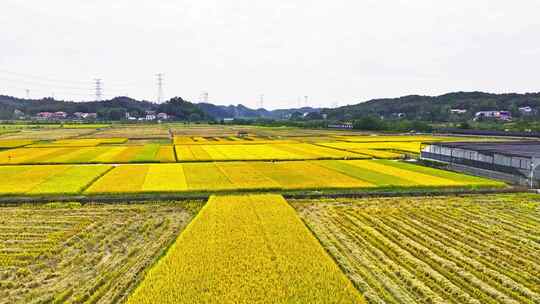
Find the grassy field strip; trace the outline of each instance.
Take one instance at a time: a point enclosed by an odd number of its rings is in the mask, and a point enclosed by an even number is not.
[[[0,167],[0,175],[3,181],[0,184],[0,195],[42,194],[76,194],[85,189],[88,185],[105,172],[110,169],[110,166],[104,165],[73,166],[71,165],[56,165],[54,166],[45,165],[41,166],[22,166],[12,167],[11,171],[8,167]]]
[[[401,303],[411,301],[420,303],[540,303],[540,262],[538,258],[540,231],[540,202],[537,196],[520,194],[458,197],[359,199],[320,200],[316,201],[303,200],[291,201],[302,217],[364,295],[371,302]]]
[[[363,299],[305,226],[294,211],[280,195],[251,195],[249,196],[212,196],[196,218],[190,223],[164,257],[149,271],[144,279],[128,299],[127,303],[329,303],[363,303]]]
[[[138,282],[142,273],[178,235],[184,227],[203,205],[201,201],[185,201],[183,202],[155,202],[143,204],[81,205],[77,203],[51,203],[43,205],[26,205],[0,208],[0,304],[53,303],[119,303],[122,299]]]

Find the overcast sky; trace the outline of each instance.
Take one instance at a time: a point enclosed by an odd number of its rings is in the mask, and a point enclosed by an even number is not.
[[[57,99],[92,100],[92,78],[103,78],[105,98],[120,95],[155,100],[157,95],[155,73],[164,73],[164,93],[166,98],[179,96],[198,102],[202,92],[208,91],[210,102],[218,104],[244,104],[253,108],[257,105],[260,94],[264,94],[264,106],[268,108],[293,107],[307,95],[311,106],[326,106],[352,104],[373,98],[394,97],[411,94],[437,95],[452,91],[527,92],[540,91],[540,0],[464,0],[444,1],[422,0],[265,0],[192,0],[188,1],[170,0],[148,1],[124,0],[0,0],[0,93],[24,97],[28,88],[32,98],[54,95]]]

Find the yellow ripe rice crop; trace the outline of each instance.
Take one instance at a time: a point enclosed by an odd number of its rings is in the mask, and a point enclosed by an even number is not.
[[[2,176],[2,183],[0,183],[0,195],[17,194],[76,194],[80,192],[101,175],[111,168],[110,166],[102,165],[75,166],[69,165],[43,165],[41,166],[6,166],[0,167],[0,176]]]
[[[298,143],[297,141],[286,139],[278,139],[258,137],[248,136],[250,137],[237,137],[233,136],[223,137],[218,137],[184,136],[175,136],[173,141],[175,145],[246,145],[273,144],[285,144]]]
[[[155,157],[156,160],[163,163],[174,162],[176,161],[174,153],[173,146],[167,145],[164,145],[160,146]]]
[[[72,194],[79,193],[93,182],[97,178],[109,170],[111,166],[101,165],[89,165],[85,166],[71,166],[60,174],[56,174],[50,177],[43,182],[34,187],[27,192],[29,194],[54,194],[63,193]]]
[[[349,151],[369,156],[376,158],[387,159],[394,159],[401,158],[402,154],[392,152],[381,149],[384,148],[392,149],[392,147],[400,146],[406,146],[405,150],[411,152],[410,149],[416,149],[416,145],[412,146],[409,142],[403,143],[391,143],[390,142],[391,146],[383,146],[387,143],[368,143],[370,144],[362,143],[338,142],[332,142],[330,143],[327,142],[323,143],[319,143],[319,145],[341,150]],[[418,144],[418,151],[414,150],[415,153],[419,153],[420,146]]]
[[[383,187],[503,187],[503,183],[441,170],[388,160],[329,160],[321,161],[246,162],[204,162],[172,164],[120,165],[94,183],[86,192],[91,193],[117,193],[130,192],[134,193],[155,192],[202,192],[258,190],[311,190],[334,189],[361,189]]]
[[[188,189],[194,191],[216,191],[225,190],[238,189],[229,179],[217,166],[215,163],[187,163],[185,164],[180,164],[184,170],[186,180],[188,185]]]
[[[277,189],[282,188],[280,184],[268,177],[264,175],[264,173],[257,170],[252,166],[248,164],[244,163],[230,162],[225,162],[223,163],[216,163],[217,166],[227,177],[236,187],[243,189]]]
[[[15,148],[29,145],[33,143],[33,141],[31,140],[25,140],[19,139],[21,140],[14,139],[12,140],[0,140],[0,149],[4,149]]]
[[[28,148],[26,147],[0,151],[0,164],[65,164],[88,163],[128,163],[135,162],[139,163],[144,162],[148,163],[157,162],[175,162],[172,146],[155,144],[145,144],[143,145],[112,145],[80,147],[70,146],[72,147],[54,147]]]
[[[48,143],[38,143],[30,146],[33,147],[91,147],[100,145],[105,144],[122,144],[127,142],[127,138],[99,138],[95,139],[93,138],[91,139],[64,139],[58,140]]]
[[[405,135],[394,135],[396,136],[388,135],[382,135],[360,136],[343,136],[339,135],[333,137],[339,140],[354,142],[410,142],[425,142],[448,141],[457,141],[463,140],[463,137],[434,136]]]
[[[453,180],[443,178],[418,172],[412,170],[408,170],[393,166],[392,166],[387,163],[383,163],[375,161],[349,161],[350,164],[364,169],[369,170],[381,172],[389,175],[396,176],[402,179],[408,180],[418,185],[427,186],[451,186],[464,185],[461,182]]]
[[[178,192],[187,190],[187,183],[184,172],[183,166],[175,164],[164,164],[160,165],[154,165],[148,166],[148,170],[146,174],[144,183],[142,187],[142,192]]]
[[[128,299],[127,304],[166,303],[364,303],[363,299],[283,198],[277,195],[252,195],[248,196],[212,196],[197,216],[182,233],[168,252],[148,273],[140,285]]]
[[[252,163],[252,167],[259,171],[264,175],[270,178],[280,185],[284,189],[290,190],[301,189],[347,188],[360,188],[373,187],[374,185],[368,182],[348,176],[339,172],[326,168],[317,164],[317,162],[306,162],[308,161],[296,162],[276,162],[275,163],[263,162]]]
[[[149,169],[149,165],[123,165],[116,167],[94,183],[85,191],[88,193],[95,193],[99,194],[104,193],[119,193],[142,192],[143,187],[147,173]]]
[[[335,148],[340,149],[362,153],[359,151],[366,150],[382,150],[399,151],[415,153],[420,153],[421,147],[421,142],[333,142],[329,143],[319,143],[322,145]]]
[[[305,143],[297,143],[293,144],[269,144],[247,145],[179,145],[175,146],[177,157],[179,161],[219,161],[242,160],[299,160],[322,159],[360,159],[369,157],[355,153],[328,148]]]

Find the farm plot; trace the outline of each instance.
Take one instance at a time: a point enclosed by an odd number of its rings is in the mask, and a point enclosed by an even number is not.
[[[230,136],[225,137],[219,136],[204,136],[206,137],[198,136],[174,136],[174,144],[179,145],[229,145],[268,144],[285,144],[298,143],[292,140],[280,139],[268,137],[248,136],[244,137]]]
[[[96,130],[89,128],[91,129],[79,128],[75,129],[53,128],[41,128],[37,129],[23,129],[15,133],[9,133],[0,135],[0,139],[8,139],[12,140],[16,139],[33,140],[49,140],[66,139],[86,135],[92,134]]]
[[[51,203],[43,205],[26,205],[14,207],[0,207],[0,303],[119,303],[135,287],[143,271],[155,261],[202,206],[203,202],[165,202],[140,204],[86,205],[82,206],[77,203]]]
[[[175,162],[173,149],[171,145],[148,144],[143,145],[116,145],[88,147],[56,147],[28,148],[26,147],[8,150],[0,152],[0,164],[73,164],[96,163],[130,163],[153,162]]]
[[[164,139],[169,138],[169,134],[168,129],[160,125],[138,125],[134,126],[124,125],[119,126],[114,126],[114,127],[101,130],[90,135],[84,136],[82,137],[89,138],[118,138],[141,139],[153,139],[162,138]]]
[[[0,138],[0,149],[8,149],[20,147],[29,145],[33,143],[33,141],[31,140],[1,140]]]
[[[127,142],[128,138],[104,138],[102,139],[67,139],[57,140],[52,142],[42,143],[36,143],[28,147],[92,147],[105,144],[122,144]]]
[[[221,161],[244,160],[298,160],[321,159],[361,159],[369,157],[355,153],[328,148],[305,143],[299,143],[297,144],[275,144],[237,145],[176,145],[175,150],[179,161]]]
[[[390,149],[387,145],[385,149],[382,149],[383,145],[373,144],[363,144],[344,142],[322,142],[317,145],[340,150],[353,152],[381,159],[395,159],[402,158],[404,154],[387,151],[386,148]],[[404,143],[407,145],[406,150],[408,153],[412,150],[416,151],[416,145],[408,145],[411,143]],[[403,148],[403,143],[396,143],[399,145]],[[420,148],[418,144],[418,152],[414,152],[419,154]],[[391,150],[397,150],[396,148]]]
[[[290,201],[310,228],[369,302],[376,303],[540,303],[540,201],[538,196],[524,195],[481,195],[483,196],[405,198],[301,200]]]
[[[211,162],[172,164],[124,165],[116,167],[89,187],[86,192],[96,194],[126,193],[177,192],[201,192],[262,190],[302,190],[347,189],[367,190],[381,188],[401,189],[406,188],[429,188],[452,187],[466,188],[473,187],[504,187],[503,183],[480,178],[392,161],[376,160],[329,161],[238,162]]]
[[[144,279],[128,299],[127,303],[291,303],[362,303],[363,299],[305,226],[294,211],[280,195],[252,195],[250,196],[212,196],[194,220],[182,233],[164,257],[149,271]]]
[[[195,163],[160,165],[123,165],[115,168],[88,188],[86,192],[97,194],[124,193],[173,192],[205,192],[228,191],[261,190],[283,190],[326,189],[363,188],[376,187],[373,184],[324,167],[311,162],[284,162],[274,163],[227,162],[223,163]],[[157,172],[152,176],[147,173],[152,171]]]
[[[422,142],[415,141],[409,142],[410,141],[396,142],[375,142],[342,142],[318,143],[325,146],[359,153],[363,153],[369,155],[379,158],[394,158],[392,157],[384,157],[389,155],[386,153],[394,152],[392,156],[400,155],[399,151],[403,153],[407,152],[419,154],[421,150]]]
[[[0,183],[0,195],[44,194],[78,194],[95,180],[108,171],[112,167],[105,165],[90,165],[84,166],[62,165],[45,165],[41,166],[0,166],[0,175],[2,178],[2,183]]]
[[[426,142],[449,141],[460,141],[464,139],[463,137],[437,136],[430,136],[408,135],[397,135],[393,136],[385,135],[379,135],[357,136],[334,136],[336,139],[345,141],[354,142],[363,142],[367,143],[378,142]]]

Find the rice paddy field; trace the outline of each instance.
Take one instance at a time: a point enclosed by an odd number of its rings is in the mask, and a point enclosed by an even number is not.
[[[492,195],[486,196],[355,199],[297,200],[292,203],[306,223],[356,286],[370,303],[540,303],[540,197],[536,195]]]
[[[0,303],[10,304],[17,303],[117,303],[122,301],[137,284],[144,274],[145,269],[152,264],[168,247],[203,205],[201,201],[185,201],[180,203],[176,202],[157,202],[141,204],[120,203],[111,205],[68,203],[52,203],[41,205],[6,206],[0,208]]]
[[[249,126],[166,124],[60,126],[48,125],[11,128],[0,134],[0,303],[382,303],[540,303],[540,195],[523,193],[501,194],[520,190],[495,180],[423,166],[414,159],[424,143],[436,141],[487,140],[431,135],[375,135],[366,133]]]
[[[292,207],[279,195],[250,195],[248,196],[212,196],[195,220],[188,226],[168,252],[148,273],[144,280],[129,298],[127,303],[206,303],[210,302],[231,303],[364,303],[363,298],[347,279],[334,262],[304,225]]]

